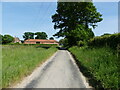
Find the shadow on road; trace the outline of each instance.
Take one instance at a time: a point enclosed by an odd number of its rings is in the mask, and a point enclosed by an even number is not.
[[[56,47],[60,50],[69,50],[67,48],[63,47]]]

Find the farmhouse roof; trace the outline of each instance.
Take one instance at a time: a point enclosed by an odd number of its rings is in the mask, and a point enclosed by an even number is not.
[[[52,40],[40,39],[29,39],[25,40],[25,41],[38,42],[46,42],[44,41],[51,42],[58,42],[56,40]]]

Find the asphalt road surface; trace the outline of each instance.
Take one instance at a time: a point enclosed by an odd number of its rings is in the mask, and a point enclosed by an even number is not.
[[[58,51],[48,60],[41,66],[39,67],[35,70],[34,71],[31,75],[25,78],[22,82],[15,86],[15,88],[89,88],[89,86],[85,79],[85,78],[79,70],[74,60],[69,52],[65,50],[60,50]]]

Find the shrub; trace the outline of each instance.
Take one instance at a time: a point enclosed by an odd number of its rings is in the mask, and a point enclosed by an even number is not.
[[[2,43],[5,44],[11,43],[14,39],[11,35],[4,35],[2,39]]]
[[[0,44],[2,44],[2,41],[3,35],[0,34]]]
[[[120,44],[120,33],[115,33],[117,34],[107,35],[101,36],[93,38],[88,41],[88,46],[97,47],[108,46],[115,49],[117,48],[118,44]]]
[[[86,45],[87,44],[83,41],[78,41],[78,46],[80,46],[81,47]]]

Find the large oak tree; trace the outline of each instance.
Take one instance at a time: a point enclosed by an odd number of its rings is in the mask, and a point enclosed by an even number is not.
[[[92,2],[60,2],[58,1],[57,5],[57,9],[55,14],[52,17],[52,22],[56,24],[54,24],[54,29],[58,29],[59,30],[54,36],[60,37],[64,37],[70,39],[75,36],[75,35],[71,37],[71,32],[76,29],[76,26],[77,28],[79,24],[80,25],[86,28],[84,28],[85,30],[88,29],[89,31],[90,26],[94,28],[96,27],[98,22],[102,21],[101,15],[102,16],[99,12],[98,13],[96,7],[94,6]],[[70,41],[69,43],[72,41],[68,40]]]

